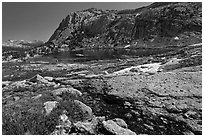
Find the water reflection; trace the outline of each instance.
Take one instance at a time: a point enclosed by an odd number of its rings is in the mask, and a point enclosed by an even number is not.
[[[82,58],[99,59],[111,59],[120,58],[124,56],[124,55],[131,56],[146,56],[158,54],[171,51],[174,49],[169,49],[155,48],[143,49],[145,48],[137,49],[112,49],[108,48],[110,49],[89,49],[73,51],[67,51],[55,54],[54,56],[57,58],[78,58],[78,57]]]
[[[142,57],[146,56],[159,54],[172,51],[174,50],[175,51],[177,49],[173,48],[152,48],[146,49],[148,48],[132,49],[123,49],[125,48],[117,49],[109,48],[107,49],[87,49],[72,51],[65,51],[58,53],[47,55],[42,57],[41,59],[43,58],[46,60],[50,59],[57,60],[60,62],[82,62],[94,60],[105,60],[109,59],[109,60],[118,58],[135,57]]]

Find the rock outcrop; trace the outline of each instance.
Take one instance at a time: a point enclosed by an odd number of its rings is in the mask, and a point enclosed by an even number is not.
[[[64,19],[62,21],[59,26],[49,40],[48,43],[54,43],[57,45],[67,44],[72,50],[78,47],[92,47],[125,46],[129,44],[137,47],[140,46],[152,46],[175,45],[182,45],[182,41],[184,41],[192,44],[198,40],[201,41],[202,19],[202,8],[201,3],[185,3],[183,2],[179,3],[154,3],[148,6],[139,9],[131,10],[126,10],[118,11],[114,10],[106,11],[95,9],[94,8],[76,12],[71,13]]]

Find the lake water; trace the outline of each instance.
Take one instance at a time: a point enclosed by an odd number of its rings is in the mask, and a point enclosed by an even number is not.
[[[141,49],[123,49],[112,49],[108,48],[110,49],[90,49],[74,51],[66,51],[49,55],[43,56],[46,58],[51,58],[57,60],[61,62],[82,62],[94,60],[105,60],[109,59],[109,60],[118,58],[135,57],[142,57],[159,54],[172,51],[177,49],[169,48],[161,48]]]

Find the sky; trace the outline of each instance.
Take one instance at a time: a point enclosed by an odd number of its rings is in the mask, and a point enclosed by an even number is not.
[[[119,10],[124,9],[134,9],[151,4],[150,2],[63,2],[8,2],[3,2],[2,5],[2,40],[3,42],[9,40],[42,40],[46,42],[51,36],[54,32],[62,20],[64,18],[71,12],[79,11],[85,9],[91,8],[106,9],[115,9]]]

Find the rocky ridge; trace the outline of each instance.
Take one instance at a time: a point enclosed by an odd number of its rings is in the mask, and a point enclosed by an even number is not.
[[[76,12],[71,13],[64,19],[62,21],[59,26],[51,37],[48,42],[58,43],[58,45],[67,44],[70,48],[83,47],[106,47],[125,46],[129,44],[135,47],[148,45],[149,47],[153,46],[174,45],[178,44],[182,47],[182,41],[185,41],[185,44],[195,44],[194,41],[200,40],[201,36],[202,20],[202,16],[201,3],[184,3],[154,3],[146,7],[141,8],[133,10],[126,10],[118,11],[114,10],[110,11],[105,11],[99,10],[94,8]],[[187,41],[190,37],[191,41]],[[178,39],[174,40],[176,36]]]

